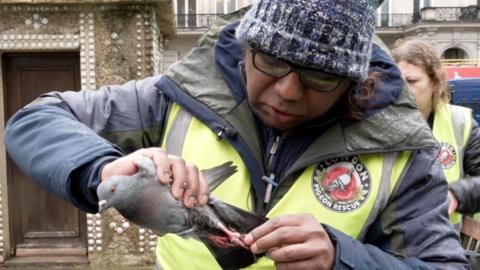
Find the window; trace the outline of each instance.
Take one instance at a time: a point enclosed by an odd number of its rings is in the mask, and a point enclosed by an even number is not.
[[[385,0],[382,4],[377,10],[377,26],[385,27],[389,26],[389,9],[390,3],[389,5],[389,0]]]
[[[421,5],[421,8],[426,7],[432,7],[433,5],[433,0],[424,0],[423,3],[423,5]]]
[[[450,48],[445,51],[442,56],[443,59],[463,59],[467,58],[465,51],[459,48]]]
[[[196,25],[196,0],[178,0],[174,3],[176,3],[177,23],[177,27],[191,27]]]
[[[241,7],[237,7],[236,2],[235,0],[216,0],[216,13],[219,14],[223,14],[232,12]]]

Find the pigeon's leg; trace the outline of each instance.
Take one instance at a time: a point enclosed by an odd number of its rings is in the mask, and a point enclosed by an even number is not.
[[[238,232],[232,231],[227,228],[220,222],[219,222],[216,224],[218,228],[219,229],[224,232],[230,242],[231,243],[237,245],[246,249],[249,249],[247,245],[241,240],[243,237],[243,235]]]

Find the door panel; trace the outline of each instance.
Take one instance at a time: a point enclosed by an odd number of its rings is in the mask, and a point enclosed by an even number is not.
[[[7,157],[7,169],[11,227],[12,250],[17,256],[28,255],[62,254],[62,250],[77,254],[86,254],[86,230],[85,213],[73,207],[42,189],[41,186],[21,172],[11,159]],[[80,90],[80,71],[79,54],[72,52],[56,52],[54,53],[7,53],[2,56],[5,97],[5,113],[7,120],[19,109],[31,102],[43,93],[53,90]]]

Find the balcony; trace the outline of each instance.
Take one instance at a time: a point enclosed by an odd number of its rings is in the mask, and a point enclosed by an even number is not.
[[[178,31],[191,31],[202,30],[202,31],[207,29],[211,26],[218,16],[223,14],[176,14],[176,27]]]
[[[377,27],[382,28],[392,28],[407,27],[414,24],[444,22],[473,22],[480,23],[480,6],[470,6],[466,7],[427,7],[422,9],[420,13],[410,14],[382,14],[377,17]]]
[[[382,14],[378,16],[376,25],[378,28],[387,29],[404,28],[416,24],[438,22],[475,22],[480,23],[480,6],[470,6],[466,7],[427,7],[422,9],[420,13],[412,14]],[[176,14],[176,27],[179,32],[186,31],[196,31],[200,32],[209,28],[220,14]]]
[[[404,27],[413,24],[413,18],[414,18],[413,14],[380,14],[380,16],[377,16],[377,22],[376,26],[379,27],[388,27],[386,28],[395,27]]]
[[[431,7],[427,8],[423,8],[421,11],[421,20],[430,22],[434,21],[435,22],[480,22],[480,6],[469,6],[467,7],[447,7],[435,8]]]

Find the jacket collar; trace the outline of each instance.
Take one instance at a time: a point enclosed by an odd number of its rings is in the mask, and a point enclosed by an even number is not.
[[[241,77],[238,71],[238,63],[243,57],[242,49],[234,37],[235,26],[245,11],[241,10],[236,13],[228,15],[227,20],[219,20],[200,40],[198,46],[193,49],[189,55],[171,68],[166,74],[179,88],[190,96],[192,100],[176,100],[188,107],[188,102],[199,102],[207,107],[214,113],[227,121],[247,142],[250,147],[256,147],[260,145],[259,139],[249,135],[256,131],[255,121],[245,97],[245,91],[242,86]],[[331,151],[340,155],[347,155],[355,153],[382,152],[424,148],[434,148],[436,144],[424,119],[416,108],[414,101],[404,84],[401,75],[392,58],[388,55],[386,47],[377,37],[373,48],[370,66],[370,72],[378,72],[382,75],[372,98],[363,104],[367,110],[367,117],[361,121],[341,121],[332,128],[331,133],[336,135]],[[320,136],[312,145],[323,145],[330,139]],[[356,87],[354,95],[362,89]],[[309,159],[319,157],[308,154]],[[261,159],[261,154],[256,154],[256,159]],[[318,155],[325,154],[322,150]]]

